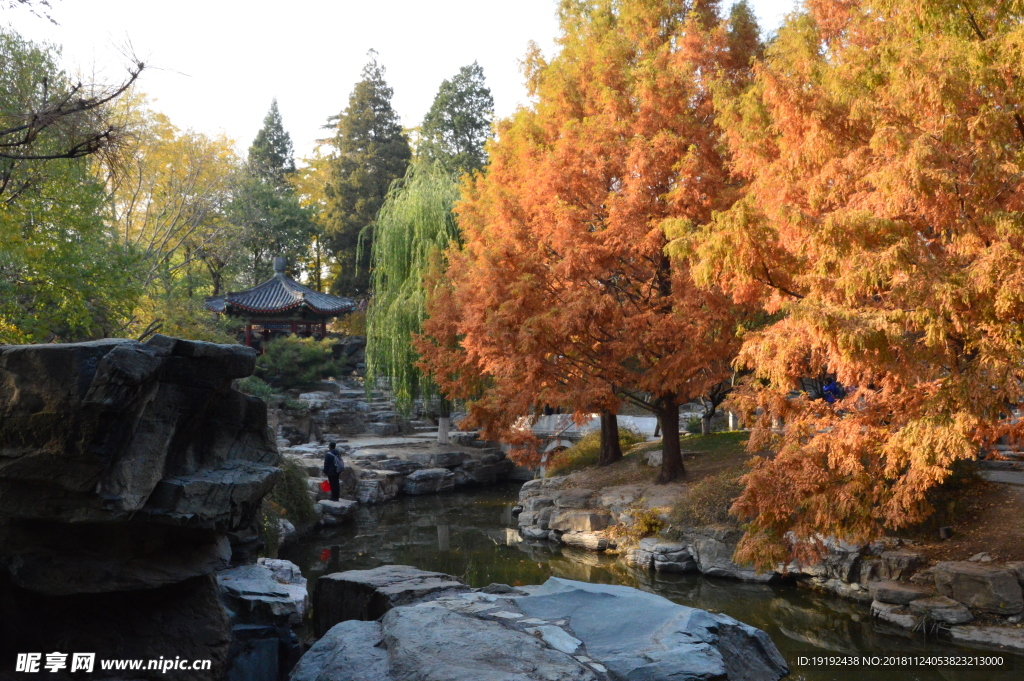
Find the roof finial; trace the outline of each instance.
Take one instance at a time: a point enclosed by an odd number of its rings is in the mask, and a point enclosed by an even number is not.
[[[276,274],[284,274],[286,270],[286,259],[282,256],[276,256],[273,261],[273,267]]]

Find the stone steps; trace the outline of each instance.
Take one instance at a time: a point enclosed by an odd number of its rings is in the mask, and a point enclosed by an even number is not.
[[[1024,471],[1024,462],[1020,461],[1004,460],[981,460],[978,462],[980,470],[1017,470]]]

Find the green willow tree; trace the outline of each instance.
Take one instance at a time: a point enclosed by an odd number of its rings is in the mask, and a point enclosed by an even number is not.
[[[384,80],[385,70],[376,60],[376,53],[371,50],[369,63],[364,67],[361,80],[350,95],[348,106],[339,116],[329,119],[329,126],[337,130],[333,140],[334,154],[329,166],[325,195],[325,221],[330,246],[338,268],[331,291],[343,295],[365,295],[369,285],[369,253],[359,248],[360,235],[366,235],[383,203],[393,182],[404,176],[412,155],[408,139],[391,104],[392,89]]]
[[[463,67],[451,80],[444,80],[421,126],[417,154],[426,160],[440,163],[446,171],[454,175],[481,170],[486,163],[485,143],[490,138],[494,104],[490,89],[486,85],[482,67],[475,63]]]
[[[433,268],[439,268],[443,253],[450,243],[459,239],[453,208],[459,197],[458,184],[440,164],[421,160],[411,166],[403,179],[393,185],[375,223],[371,259],[371,281],[373,296],[367,315],[366,385],[369,390],[381,376],[388,378],[399,409],[408,412],[416,398],[427,401],[439,400],[439,423],[438,442],[447,445],[450,413],[449,403],[426,374],[418,369],[419,355],[413,347],[412,338],[421,332],[426,313],[427,290],[423,278]]]

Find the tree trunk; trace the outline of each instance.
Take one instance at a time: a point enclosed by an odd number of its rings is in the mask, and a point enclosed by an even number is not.
[[[731,410],[727,411],[728,421],[728,430],[733,431],[738,430],[738,426],[736,414]]]
[[[438,429],[437,444],[448,446],[449,442],[451,403],[442,396],[439,401],[439,408],[440,412],[438,420]]]
[[[600,415],[601,431],[601,451],[598,466],[606,466],[616,462],[622,459],[622,453],[619,439],[619,435],[617,421],[617,415],[603,410]]]
[[[703,414],[701,418],[701,427],[702,435],[709,435],[711,432],[711,420],[713,416],[713,412]]]
[[[679,411],[676,394],[671,393],[660,397],[658,417],[662,432],[662,468],[656,482],[660,484],[671,482],[685,476],[685,469],[682,461],[679,434]]]

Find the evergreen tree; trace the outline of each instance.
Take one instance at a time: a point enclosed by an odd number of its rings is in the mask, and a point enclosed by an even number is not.
[[[284,129],[276,98],[272,102],[270,110],[265,117],[261,128],[248,151],[248,160],[251,171],[266,179],[273,180],[280,184],[288,174],[295,171],[292,142],[289,135]]]
[[[241,230],[240,241],[245,277],[251,286],[270,277],[273,257],[280,255],[285,257],[293,267],[306,256],[315,228],[310,211],[302,206],[296,191],[286,180],[295,170],[291,140],[284,128],[275,98],[261,128],[249,149],[247,168],[238,177],[229,213],[230,217]]]
[[[482,67],[475,63],[462,67],[452,79],[443,81],[432,105],[424,119],[418,153],[426,160],[440,163],[445,170],[455,175],[482,169],[486,163],[485,142],[491,135],[491,126],[494,104],[490,90],[486,85]]]
[[[404,176],[411,158],[411,151],[407,137],[390,102],[393,92],[384,79],[385,70],[376,60],[376,54],[371,51],[369,63],[363,69],[362,78],[351,94],[346,109],[328,123],[336,123],[335,155],[330,164],[325,192],[326,202],[325,220],[329,235],[330,247],[335,256],[338,269],[332,288],[335,293],[346,295],[366,294],[369,283],[369,248],[359,249],[360,239],[370,243],[370,228],[393,182]]]

